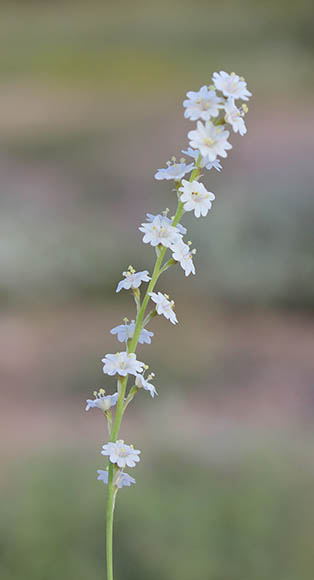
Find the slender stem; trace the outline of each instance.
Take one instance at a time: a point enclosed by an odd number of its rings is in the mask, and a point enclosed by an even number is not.
[[[107,497],[106,518],[106,562],[107,580],[113,580],[113,521],[114,505],[113,507],[114,499],[114,488],[113,484],[114,466],[113,464],[109,462],[108,483]]]
[[[106,510],[106,558],[107,580],[113,580],[113,527],[114,505],[115,496],[113,480],[114,472],[114,466],[109,460],[109,462]],[[127,383],[127,377],[119,380],[120,395],[118,400],[114,422],[110,436],[110,441],[112,442],[116,441],[124,412],[124,400]]]
[[[157,257],[152,276],[142,303],[139,308],[139,297],[136,301],[138,308],[136,320],[136,324],[133,337],[129,343],[128,348],[128,353],[134,353],[136,349],[141,331],[143,327],[143,322],[147,306],[150,299],[150,294],[153,290],[162,271],[162,263],[167,250],[166,246],[157,249]],[[115,493],[113,481],[114,473],[114,466],[109,460],[108,484],[107,488],[106,529],[106,558],[107,580],[113,580],[113,521],[115,497]],[[110,441],[115,442],[118,436],[121,423],[126,406],[124,402],[128,379],[128,375],[124,378],[119,380],[119,397],[117,403],[115,416],[110,436]],[[176,213],[172,221],[172,225],[175,226],[179,223],[184,211],[183,207],[184,205],[179,199]],[[201,156],[200,156],[195,168],[191,174],[190,179],[191,182],[199,176],[200,170],[198,166]],[[179,189],[179,183],[176,189]]]

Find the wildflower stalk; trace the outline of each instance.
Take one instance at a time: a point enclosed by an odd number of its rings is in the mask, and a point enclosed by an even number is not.
[[[113,529],[114,507],[114,486],[113,482],[114,466],[109,462],[109,468],[106,517],[107,518],[106,527],[106,551],[107,573],[107,580],[113,580]],[[147,306],[150,298],[149,294],[153,291],[155,286],[162,271],[162,263],[167,250],[167,247],[161,247],[159,251],[155,264],[151,280],[149,284],[142,303],[138,311],[136,319],[136,324],[133,338],[128,346],[128,353],[135,353],[138,342],[139,336],[143,326],[143,321]],[[118,381],[120,385],[120,392],[118,400],[114,423],[111,432],[110,439],[111,443],[117,440],[125,408],[124,399],[128,380],[128,376],[122,381]],[[176,213],[172,221],[172,225],[176,226],[180,221],[184,212],[183,205],[179,198]],[[192,172],[190,178],[190,183],[200,175],[200,169],[198,166],[200,162],[201,156],[199,156],[195,168]],[[181,185],[181,179],[178,185]]]
[[[86,409],[97,407],[104,411],[109,432],[109,442],[103,446],[101,454],[108,457],[108,467],[106,471],[98,470],[98,479],[107,484],[106,515],[106,560],[107,580],[113,580],[113,527],[115,500],[119,488],[132,485],[136,481],[124,471],[125,466],[133,468],[139,460],[140,451],[118,439],[120,428],[125,410],[141,388],[149,392],[153,398],[157,392],[154,386],[149,381],[153,378],[154,372],[145,379],[145,371],[149,367],[142,362],[138,361],[135,354],[138,343],[150,344],[153,333],[145,328],[154,316],[162,315],[174,325],[178,322],[173,308],[174,302],[169,300],[169,295],[153,292],[159,277],[172,266],[179,263],[186,275],[195,274],[193,256],[196,250],[190,248],[191,242],[185,243],[183,237],[187,231],[180,223],[184,211],[193,211],[196,218],[207,216],[215,197],[199,180],[202,168],[221,170],[221,165],[217,156],[225,157],[232,146],[228,141],[229,131],[225,130],[225,124],[230,124],[233,130],[241,135],[246,134],[246,128],[243,118],[248,109],[244,103],[240,109],[234,104],[237,99],[247,100],[251,94],[247,89],[245,80],[234,73],[228,74],[222,71],[213,75],[213,85],[203,87],[196,93],[191,91],[187,93],[188,99],[184,101],[185,117],[195,120],[202,119],[205,123],[198,121],[196,130],[189,132],[190,146],[186,154],[193,158],[193,162],[187,165],[183,158],[178,164],[175,157],[167,163],[167,169],[159,169],[155,175],[156,179],[171,179],[175,181],[178,202],[176,212],[172,220],[167,217],[168,210],[156,216],[147,213],[148,222],[141,224],[140,231],[144,232],[143,242],[152,244],[156,252],[156,259],[151,278],[148,271],[136,272],[131,265],[123,274],[126,278],[118,283],[117,293],[123,288],[132,291],[136,306],[136,319],[129,324],[128,319],[124,319],[124,324],[111,329],[111,334],[117,334],[118,341],[125,342],[125,352],[105,355],[103,372],[111,376],[118,375],[117,392],[106,397],[104,389],[94,392],[95,400],[88,399]],[[142,282],[149,282],[142,301],[139,287]],[[135,381],[127,393],[128,378],[132,374]],[[146,314],[150,299],[155,307]],[[111,409],[116,404],[116,411],[113,420]],[[164,261],[167,250],[173,255]],[[190,173],[190,177],[188,181],[182,177]]]
[[[114,470],[113,464],[109,461],[106,517],[106,554],[107,580],[113,580],[113,529],[114,507],[114,486],[113,482]],[[135,353],[141,331],[142,330],[144,317],[150,297],[149,294],[153,291],[162,270],[162,264],[167,248],[162,247],[159,251],[155,264],[151,280],[149,284],[142,303],[137,313],[135,330],[133,337],[128,347],[128,353]],[[122,380],[118,380],[119,386],[118,390],[119,394],[115,417],[110,436],[110,441],[113,442],[117,440],[126,404],[124,402],[128,379],[128,375]],[[176,213],[172,221],[172,225],[175,226],[179,223],[184,212],[183,204],[179,199]],[[197,164],[190,177],[190,183],[199,176],[200,172],[198,165],[200,159],[199,157]]]
[[[107,580],[113,580],[113,525],[114,509],[113,505],[114,499],[113,476],[114,468],[113,464],[109,464],[108,477],[107,497],[106,520],[106,564]]]

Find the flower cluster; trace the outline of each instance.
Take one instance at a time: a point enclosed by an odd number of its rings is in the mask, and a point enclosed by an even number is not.
[[[166,293],[154,289],[161,274],[174,265],[179,264],[186,275],[195,274],[194,256],[197,250],[192,249],[192,242],[184,240],[187,230],[180,222],[184,212],[192,212],[196,218],[206,217],[211,209],[215,196],[200,180],[204,169],[222,171],[220,159],[225,158],[232,147],[230,141],[230,130],[242,136],[247,132],[244,117],[248,110],[246,103],[251,95],[244,79],[236,74],[222,71],[213,74],[210,84],[202,86],[198,91],[188,91],[183,104],[185,118],[196,122],[196,126],[188,132],[188,146],[181,152],[192,161],[174,157],[155,173],[155,179],[174,182],[177,204],[176,214],[170,218],[168,208],[155,215],[148,213],[138,229],[143,235],[143,242],[152,246],[156,253],[156,262],[151,274],[147,269],[136,271],[131,265],[123,273],[123,279],[118,282],[116,292],[123,290],[132,291],[136,306],[136,316],[130,322],[128,318],[110,331],[124,346],[124,351],[113,354],[106,354],[102,360],[104,374],[117,378],[117,390],[111,395],[105,395],[104,388],[94,392],[94,399],[86,399],[86,410],[97,408],[102,410],[108,423],[110,439],[102,448],[101,454],[108,458],[108,466],[106,470],[98,469],[98,479],[108,485],[107,513],[111,513],[114,503],[112,488],[116,492],[121,488],[135,483],[134,479],[123,470],[127,467],[132,469],[139,460],[140,451],[117,438],[124,412],[139,390],[147,391],[153,399],[158,392],[151,382],[155,375],[151,373],[146,377],[148,365],[138,360],[135,352],[138,344],[150,344],[154,333],[146,328],[154,316],[162,315],[174,325],[178,323],[173,302]],[[142,284],[148,285],[143,291]],[[152,309],[147,313],[149,304]],[[115,409],[114,419],[111,413]],[[132,381],[128,388],[130,377]]]

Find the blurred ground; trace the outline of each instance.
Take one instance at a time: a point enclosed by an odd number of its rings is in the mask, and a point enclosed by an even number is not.
[[[314,500],[313,484],[314,346],[313,317],[314,294],[313,99],[313,5],[309,2],[204,1],[188,2],[89,2],[1,2],[0,28],[0,181],[1,202],[0,289],[1,318],[0,359],[2,416],[0,430],[2,511],[0,521],[0,575],[3,580],[95,579],[103,576],[104,489],[95,480],[96,469],[103,464],[98,450],[106,438],[101,414],[84,414],[84,401],[96,387],[115,388],[102,376],[100,358],[118,347],[108,331],[126,316],[133,318],[133,305],[126,294],[113,295],[122,270],[131,263],[138,269],[150,267],[153,253],[143,244],[137,228],[146,212],[175,206],[170,184],[153,181],[154,171],[187,145],[186,134],[191,124],[183,119],[182,103],[186,90],[195,90],[208,81],[213,70],[234,70],[245,76],[253,95],[247,120],[249,130],[245,138],[233,137],[234,148],[223,164],[223,172],[205,178],[216,197],[214,208],[207,220],[194,220],[188,214],[184,222],[197,249],[197,276],[186,280],[180,271],[170,272],[158,287],[174,296],[180,325],[174,328],[162,320],[154,320],[153,346],[140,348],[141,357],[156,371],[157,401],[142,394],[130,409],[122,435],[143,450],[143,460],[136,470],[137,487],[122,491],[117,510],[116,580],[190,578],[214,580],[309,580],[313,578]]]

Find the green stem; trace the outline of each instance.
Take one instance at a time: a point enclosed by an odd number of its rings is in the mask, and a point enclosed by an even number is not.
[[[107,576],[106,580],[113,580],[113,533],[114,497],[113,474],[114,476],[114,465],[109,462],[108,483],[107,496],[106,519],[106,566]]]
[[[106,510],[106,560],[107,580],[113,580],[113,524],[114,508],[115,494],[113,481],[114,471],[114,466],[109,460],[109,462]],[[120,391],[119,400],[118,398],[115,417],[113,426],[111,430],[110,439],[111,442],[115,442],[118,436],[124,410],[124,400],[127,383],[127,377],[118,380]]]
[[[113,580],[113,521],[115,497],[115,493],[113,481],[114,473],[114,466],[109,462],[108,482],[107,491],[106,532],[106,558],[107,580]],[[147,306],[150,299],[150,294],[153,290],[162,271],[162,263],[167,250],[167,247],[161,247],[157,253],[157,257],[152,276],[142,303],[137,313],[136,324],[133,337],[128,346],[128,353],[134,353],[136,349],[140,334],[143,327],[143,322]],[[126,406],[124,402],[128,379],[128,375],[124,378],[119,380],[119,397],[117,403],[115,416],[110,436],[110,442],[115,442],[118,436],[121,423]],[[172,221],[172,225],[175,226],[179,223],[184,211],[183,207],[184,205],[179,199],[176,213]],[[201,155],[190,177],[191,182],[199,176],[200,172],[198,165]],[[179,183],[177,188],[179,190]]]

